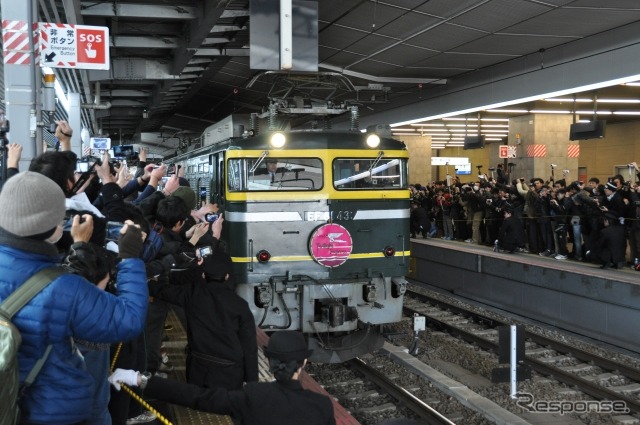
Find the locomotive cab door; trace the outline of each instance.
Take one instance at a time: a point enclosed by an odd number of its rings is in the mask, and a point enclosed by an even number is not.
[[[210,202],[213,203],[218,204],[219,207],[223,207],[225,202],[225,177],[224,154],[224,150],[210,155],[210,188],[211,198]]]

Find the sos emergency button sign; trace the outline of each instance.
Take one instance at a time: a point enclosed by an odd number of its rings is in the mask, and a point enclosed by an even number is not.
[[[109,70],[109,36],[108,27],[49,23],[39,23],[40,37],[39,43],[40,53],[40,64],[44,67]]]

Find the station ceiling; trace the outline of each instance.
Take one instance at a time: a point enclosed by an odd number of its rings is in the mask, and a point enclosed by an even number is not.
[[[638,42],[636,26],[640,21],[640,3],[636,0],[322,0],[318,2],[319,18],[319,71],[343,74],[360,90],[356,93],[343,91],[336,94],[343,99],[360,99],[363,121],[403,115],[415,120],[419,109],[411,107],[425,101],[437,102],[438,97],[517,73],[531,72],[554,65],[561,51],[564,63]],[[89,102],[96,93],[96,81],[100,82],[100,102],[110,102],[111,108],[95,111],[93,125],[116,141],[139,143],[141,133],[153,133],[157,139],[144,142],[162,154],[174,150],[186,140],[198,137],[206,127],[231,114],[260,112],[268,105],[267,94],[272,84],[260,79],[249,88],[249,83],[260,71],[249,68],[249,0],[39,0],[42,21],[109,26],[111,41],[111,68],[110,72],[76,71],[63,77],[63,82],[75,84]],[[640,87],[618,86],[591,90],[578,97],[640,99]],[[608,110],[640,110],[640,104],[606,104]],[[558,105],[528,103],[526,110],[545,108],[557,109]],[[384,85],[384,92],[366,90],[370,83]],[[451,112],[452,108],[443,96],[442,112]],[[612,116],[608,119],[637,119],[632,116]],[[592,103],[577,109],[595,109]],[[524,61],[530,71],[520,71]]]

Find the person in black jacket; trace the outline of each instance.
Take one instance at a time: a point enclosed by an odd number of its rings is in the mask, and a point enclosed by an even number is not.
[[[332,402],[328,397],[302,388],[299,378],[311,352],[307,347],[303,335],[295,331],[279,331],[271,337],[265,352],[270,362],[270,370],[274,375],[276,382],[255,382],[247,384],[242,390],[229,391],[223,388],[211,389],[165,379],[131,370],[117,369],[108,379],[117,390],[123,384],[144,388],[145,396],[159,399],[198,410],[233,416],[245,425],[286,425],[290,424],[321,425],[336,425]]]
[[[411,237],[415,238],[417,234],[421,234],[426,239],[430,229],[430,224],[428,214],[426,209],[422,207],[419,201],[415,200],[411,202],[410,221],[410,229]]]
[[[244,382],[253,382],[258,380],[258,363],[255,320],[247,302],[235,293],[235,286],[231,278],[232,262],[230,256],[218,249],[208,246],[196,251],[200,257],[198,261],[204,281],[197,281],[184,285],[150,283],[149,288],[152,296],[184,308],[186,313],[188,346],[186,370],[187,382],[203,387],[213,388],[222,387],[230,390],[241,389]]]
[[[518,217],[513,215],[513,208],[508,204],[503,204],[501,209],[504,214],[504,219],[499,231],[499,235],[496,246],[496,250],[504,250],[505,252],[512,253],[516,251],[524,245],[524,232],[522,223]]]

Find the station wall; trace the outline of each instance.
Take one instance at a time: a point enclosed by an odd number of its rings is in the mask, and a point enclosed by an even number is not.
[[[607,124],[605,138],[579,141],[569,141],[569,127],[573,118],[569,115],[552,115],[536,114],[511,119],[508,145],[517,145],[518,151],[517,158],[506,160],[515,164],[513,178],[520,178],[540,177],[546,180],[550,177],[550,164],[557,164],[555,171],[555,179],[562,178],[562,170],[569,169],[568,181],[584,178],[598,177],[602,183],[622,169],[625,180],[630,180],[626,165],[634,161],[640,162],[640,122]],[[487,142],[484,149],[465,150],[461,147],[454,147],[430,151],[430,154],[442,157],[467,157],[472,165],[471,175],[460,175],[462,183],[477,180],[477,165],[483,165],[482,172],[489,174],[488,168],[505,162],[498,154],[500,142]],[[430,157],[426,158],[422,152],[426,137],[404,136],[410,153],[410,182],[425,184],[435,180],[444,180],[446,176],[445,166],[424,167],[430,163]],[[546,145],[546,155],[542,157],[528,157],[527,152],[527,145]],[[568,158],[567,153],[568,145],[579,145],[579,154],[577,158]],[[518,146],[515,136],[518,132],[522,140]],[[449,174],[454,175],[454,171],[450,165]],[[418,158],[414,157],[414,152],[419,152]]]

